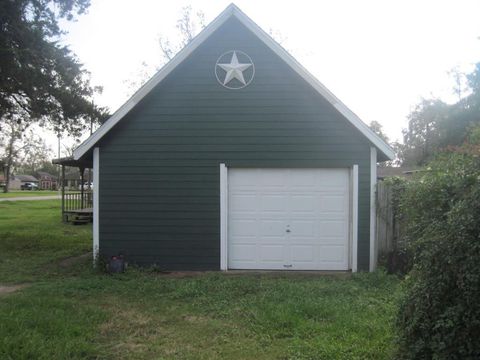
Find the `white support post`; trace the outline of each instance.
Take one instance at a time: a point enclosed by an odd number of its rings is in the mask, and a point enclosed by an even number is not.
[[[100,149],[96,146],[93,151],[93,261],[95,267],[99,254],[99,203],[100,179],[99,173]]]
[[[371,147],[370,155],[370,252],[369,271],[372,272],[376,269],[377,263],[377,253],[376,230],[376,194],[377,172],[377,151],[375,147]]]
[[[352,272],[358,272],[358,164],[354,164],[352,170]]]
[[[220,268],[223,272],[228,270],[228,252],[227,241],[228,211],[228,170],[224,163],[221,163],[220,166]]]

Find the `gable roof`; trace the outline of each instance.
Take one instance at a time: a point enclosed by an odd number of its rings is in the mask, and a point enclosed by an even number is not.
[[[376,148],[382,152],[385,157],[392,160],[395,156],[394,151],[379,137],[354,113],[300,64],[284,49],[236,6],[232,3],[169,62],[164,66],[148,81],[125,103],[96,131],[78,147],[74,150],[74,159],[78,160],[94,147],[96,143],[126,115],[148,94],[213,33],[232,16],[236,17],[241,23],[251,31],[277,55],[282,59],[298,74],[306,81],[338,111],[373,144]]]
[[[50,179],[52,180],[56,180],[57,177],[47,172],[43,171],[38,171],[37,173],[39,177],[44,178]]]
[[[23,182],[38,182],[38,179],[31,175],[15,175],[15,179],[16,178]]]

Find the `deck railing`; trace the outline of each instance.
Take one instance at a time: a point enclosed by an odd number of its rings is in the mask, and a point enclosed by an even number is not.
[[[84,191],[82,197],[82,192],[78,191],[79,192],[65,192],[63,200],[63,211],[65,212],[84,209],[93,208],[93,191]]]

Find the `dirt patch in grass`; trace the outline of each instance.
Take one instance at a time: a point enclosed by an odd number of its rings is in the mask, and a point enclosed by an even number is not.
[[[22,289],[28,286],[27,284],[9,285],[1,285],[0,283],[0,296],[6,295]]]
[[[171,278],[180,278],[178,279],[184,278],[199,277],[208,274],[208,272],[202,271],[172,271],[170,272],[166,271],[164,272],[160,272],[159,275],[164,277]]]
[[[144,355],[150,353],[149,348],[166,337],[167,333],[165,326],[156,316],[132,307],[126,307],[112,299],[111,303],[104,305],[105,309],[111,313],[109,320],[102,324],[99,329],[99,339],[107,341],[101,346],[108,351],[110,357],[117,359],[129,358],[133,354],[143,354],[140,358],[145,358]]]

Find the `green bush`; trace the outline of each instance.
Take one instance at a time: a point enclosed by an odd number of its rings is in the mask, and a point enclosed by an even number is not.
[[[457,151],[443,154],[417,179],[409,183],[402,200],[401,206],[406,225],[405,231],[413,258],[413,268],[407,277],[405,283],[405,294],[401,301],[397,323],[399,330],[399,359],[480,359],[480,353],[480,191],[480,159],[472,154],[461,153]]]

